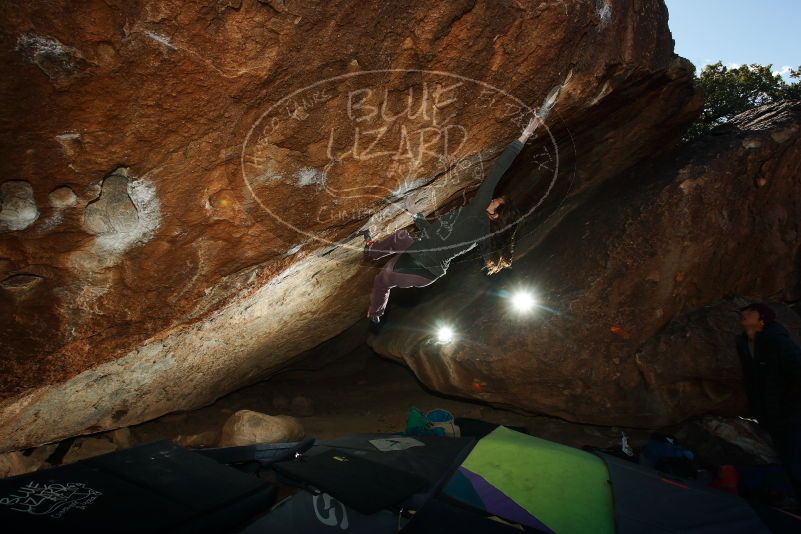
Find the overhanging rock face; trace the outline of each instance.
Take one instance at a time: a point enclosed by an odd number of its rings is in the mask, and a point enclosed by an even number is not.
[[[712,412],[736,412],[742,405],[740,370],[733,342],[737,327],[736,306],[719,304],[722,298],[735,294],[794,302],[801,296],[801,272],[798,261],[801,250],[801,102],[788,102],[746,112],[707,138],[653,162],[646,162],[609,181],[557,223],[529,233],[514,268],[503,278],[489,279],[479,271],[478,261],[451,268],[447,279],[428,288],[412,310],[397,306],[389,312],[386,328],[369,341],[377,352],[406,362],[423,382],[435,390],[587,423],[654,427],[674,423],[690,416]],[[529,287],[539,294],[543,307],[532,317],[521,318],[513,313],[502,293],[519,287]],[[445,320],[459,333],[456,342],[444,346],[434,342],[435,324]],[[787,324],[798,332],[798,317]]]
[[[374,270],[362,265],[353,232],[367,225],[380,234],[408,224],[395,200],[410,193],[426,214],[449,203],[477,185],[485,165],[513,137],[554,87],[560,95],[543,131],[507,186],[531,196],[526,180],[535,168],[554,172],[554,198],[569,199],[593,189],[638,160],[669,148],[698,110],[699,100],[691,82],[691,65],[675,56],[662,1],[443,2],[438,4],[369,2],[257,2],[250,0],[209,1],[186,4],[156,2],[32,2],[1,6],[0,55],[6,68],[0,95],[7,104],[0,132],[1,199],[0,216],[0,451],[30,446],[73,435],[133,424],[175,410],[200,406],[236,388],[266,377],[298,354],[339,333],[363,315]]]

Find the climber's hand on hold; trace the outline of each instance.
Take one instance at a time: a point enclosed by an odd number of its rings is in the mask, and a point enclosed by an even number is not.
[[[520,138],[521,142],[525,142],[533,134],[536,129],[540,124],[540,119],[536,116],[532,117],[527,125],[523,131]]]
[[[414,218],[416,214],[416,209],[414,205],[414,202],[410,195],[404,198],[404,203],[406,211]]]

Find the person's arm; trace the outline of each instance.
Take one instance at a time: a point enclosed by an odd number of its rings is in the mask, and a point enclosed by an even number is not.
[[[530,121],[520,136],[509,144],[495,162],[486,178],[470,203],[471,206],[481,206],[481,209],[485,209],[489,204],[493,197],[494,190],[501,178],[506,172],[522,149],[525,143],[539,124],[539,119],[534,116]]]
[[[417,213],[412,215],[413,220],[418,229],[422,232],[426,233],[430,231],[432,227],[431,222],[430,224],[422,213]]]
[[[432,226],[421,212],[417,211],[414,201],[410,196],[405,198],[404,205],[405,210],[411,217],[418,230],[425,236],[429,235],[432,230]]]

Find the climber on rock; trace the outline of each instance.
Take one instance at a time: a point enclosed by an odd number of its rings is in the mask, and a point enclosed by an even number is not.
[[[434,222],[428,222],[422,214],[413,211],[413,206],[407,201],[406,209],[411,214],[420,234],[420,238],[414,239],[407,230],[402,229],[379,241],[372,241],[368,231],[362,232],[366,241],[364,253],[369,260],[378,260],[389,255],[394,255],[384,266],[375,278],[367,317],[374,323],[378,323],[385,310],[392,288],[426,287],[445,274],[453,258],[467,252],[480,244],[487,272],[491,275],[511,266],[519,212],[507,196],[493,197],[495,187],[540,123],[539,118],[535,116],[529,122],[519,137],[510,143],[496,161],[476,194],[470,202],[443,215]]]

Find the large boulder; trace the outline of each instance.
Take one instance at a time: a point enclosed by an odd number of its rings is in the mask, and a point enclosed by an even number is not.
[[[693,66],[675,55],[663,0],[556,2],[439,2],[336,1],[323,3],[205,0],[188,4],[152,0],[71,2],[58,0],[0,5],[0,57],[8,74],[0,86],[0,99],[7,103],[0,132],[0,176],[4,179],[0,236],[0,451],[133,424],[174,411],[199,407],[234,389],[270,376],[294,357],[341,332],[363,316],[374,271],[359,264],[360,250],[350,234],[369,225],[379,235],[410,223],[393,200],[411,193],[420,209],[429,214],[476,187],[485,167],[551,93],[556,97],[544,131],[523,156],[510,186],[524,198],[536,198],[527,181],[535,168],[554,174],[553,200],[579,196],[639,160],[669,149],[699,110],[700,98],[692,83]],[[567,200],[555,221],[577,204]]]
[[[16,476],[51,467],[47,460],[55,451],[57,446],[56,444],[50,444],[30,450],[24,451],[12,451],[4,453],[0,453],[0,478]]]
[[[302,440],[306,433],[298,420],[292,417],[280,415],[272,416],[249,410],[239,410],[230,416],[223,426],[219,440],[219,447],[239,446],[263,443],[273,443],[294,442]]]
[[[743,406],[737,358],[733,345],[736,326],[735,304],[719,302],[732,294],[790,302],[801,298],[800,241],[798,222],[801,218],[801,102],[787,102],[746,112],[698,143],[635,167],[584,197],[585,201],[555,223],[543,224],[526,235],[519,248],[520,256],[509,273],[489,278],[480,272],[478,260],[453,266],[446,278],[418,292],[412,308],[400,300],[388,311],[385,328],[369,340],[375,351],[406,363],[428,387],[443,392],[586,423],[651,427],[672,424],[693,415],[716,411],[736,414]],[[541,305],[531,317],[515,315],[504,295],[520,286],[537,292]],[[454,343],[438,345],[434,333],[439,322],[448,322],[457,333]],[[797,317],[790,326],[799,327]]]
[[[116,451],[118,447],[115,443],[107,439],[100,437],[82,437],[75,440],[63,458],[63,463],[68,464],[77,462],[86,459]]]
[[[705,416],[687,421],[674,431],[675,436],[683,446],[692,450],[699,464],[713,466],[725,464],[740,465],[764,465],[780,463],[769,435],[754,422],[746,419],[716,416]]]

